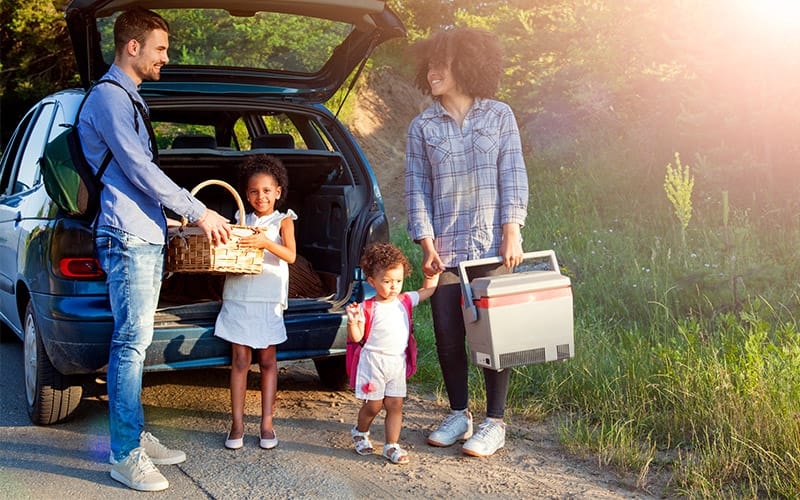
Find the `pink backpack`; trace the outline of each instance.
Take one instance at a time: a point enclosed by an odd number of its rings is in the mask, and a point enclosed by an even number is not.
[[[364,301],[365,328],[363,338],[358,342],[352,342],[348,340],[346,351],[346,368],[349,379],[350,387],[355,388],[357,368],[360,355],[363,346],[366,342],[370,332],[375,306],[375,300],[374,297]],[[412,309],[412,304],[411,297],[404,293],[398,296],[405,308],[408,316],[409,324],[409,338],[406,350],[406,377],[409,378],[416,372],[416,364],[417,350],[416,341],[413,334]]]

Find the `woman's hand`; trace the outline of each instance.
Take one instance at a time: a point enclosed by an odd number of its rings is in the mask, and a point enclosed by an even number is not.
[[[513,268],[521,264],[523,257],[522,240],[520,230],[520,225],[515,223],[508,223],[503,225],[503,233],[500,248],[500,255],[503,259],[503,263],[506,267]]]
[[[423,253],[422,262],[422,270],[427,279],[439,274],[445,270],[445,267],[438,253],[435,249],[433,239],[429,238],[426,238],[420,241],[420,245]]]

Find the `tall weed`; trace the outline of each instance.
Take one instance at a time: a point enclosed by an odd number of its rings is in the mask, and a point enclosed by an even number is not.
[[[800,227],[796,215],[761,213],[756,208],[727,207],[721,190],[698,184],[691,227],[678,227],[663,191],[663,177],[639,178],[624,172],[625,158],[598,154],[580,167],[551,168],[529,161],[529,177],[532,188],[528,219],[523,232],[525,251],[553,249],[573,286],[575,326],[575,359],[514,368],[508,402],[513,415],[560,417],[562,441],[572,449],[595,453],[599,463],[636,472],[638,486],[646,488],[654,470],[671,472],[676,493],[705,497],[800,497],[800,341],[797,319],[800,308]],[[416,382],[444,397],[430,324],[417,328],[424,361]],[[476,410],[485,397],[480,372],[472,367],[470,394]],[[400,231],[395,238],[413,255],[419,249]]]

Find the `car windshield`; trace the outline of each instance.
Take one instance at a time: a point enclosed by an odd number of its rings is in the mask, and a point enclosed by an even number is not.
[[[221,9],[156,9],[170,24],[170,65],[191,65],[264,69],[292,73],[317,73],[331,56],[335,47],[339,45],[353,29],[351,24],[323,19],[286,14],[261,12],[248,16],[238,16]],[[114,57],[113,27],[117,14],[97,20],[105,62],[110,64]]]

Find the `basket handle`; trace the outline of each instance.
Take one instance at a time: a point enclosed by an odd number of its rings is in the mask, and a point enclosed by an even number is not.
[[[241,221],[243,224],[244,210],[244,206],[241,198],[237,191],[228,183],[222,180],[210,179],[200,183],[193,188],[189,193],[193,196],[201,189],[210,185],[217,185],[223,187],[232,194],[237,204],[237,206],[240,216]],[[182,217],[182,224],[184,227],[187,223],[186,217]]]
[[[477,309],[474,305],[471,286],[467,279],[467,267],[497,263],[503,263],[503,256],[498,256],[468,261],[463,261],[458,264],[463,299],[464,303],[463,306],[465,313],[469,312],[469,322],[473,322],[477,321]],[[551,265],[554,271],[560,274],[560,269],[553,249],[543,251],[527,252],[523,254],[523,260],[538,259],[548,257]]]

